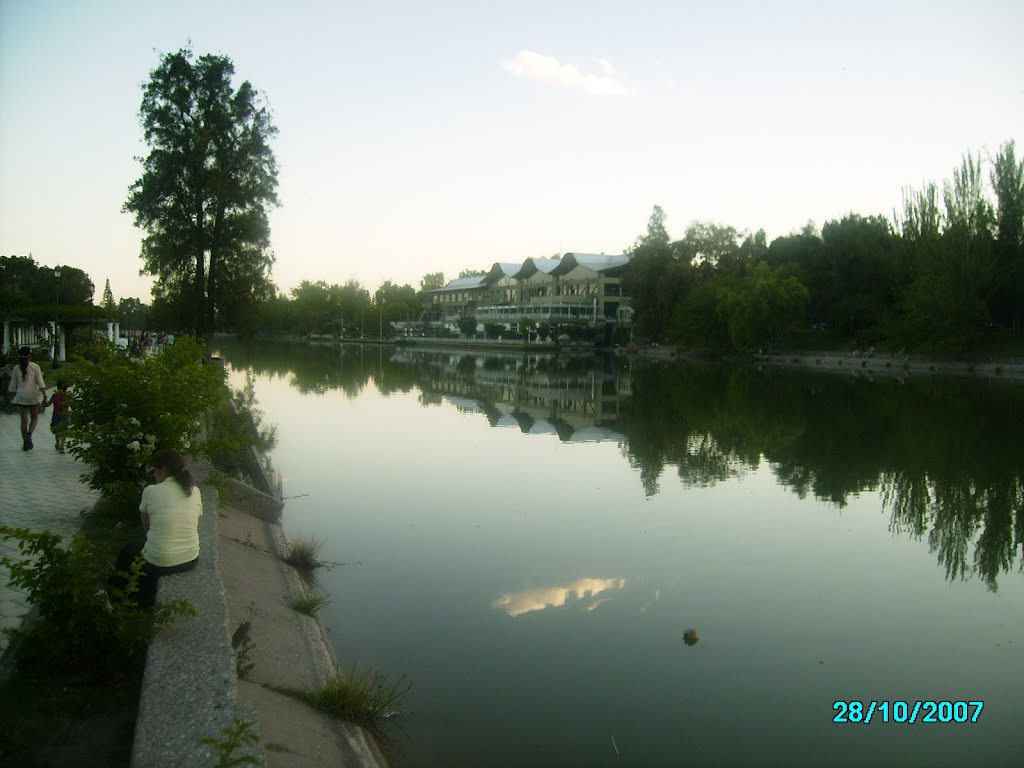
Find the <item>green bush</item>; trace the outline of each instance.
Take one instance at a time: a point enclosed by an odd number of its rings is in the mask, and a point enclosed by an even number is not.
[[[190,339],[184,338],[156,354],[142,358],[128,358],[110,344],[92,346],[68,379],[71,386],[71,411],[67,435],[70,452],[91,466],[82,479],[91,487],[112,498],[134,503],[146,481],[146,468],[155,450],[174,450],[195,455],[204,455],[204,447],[196,444],[195,437],[202,429],[204,413],[224,396],[224,369],[219,365],[203,364],[201,348]]]
[[[172,621],[175,615],[195,615],[195,609],[188,601],[178,600],[158,604],[152,612],[139,607],[135,600],[142,564],[141,557],[136,559],[123,587],[112,586],[112,578],[117,573],[105,556],[98,558],[94,548],[82,534],[76,534],[69,546],[62,546],[60,537],[50,531],[36,532],[0,525],[0,540],[13,540],[18,547],[21,557],[0,556],[0,563],[10,571],[10,586],[25,592],[38,611],[38,617],[21,629],[6,630],[11,639],[10,650],[19,663],[30,668],[67,669],[97,675],[117,673],[132,655],[143,651],[156,630]]]

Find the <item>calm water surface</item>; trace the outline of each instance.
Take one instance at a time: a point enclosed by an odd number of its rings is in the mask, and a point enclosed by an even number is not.
[[[685,366],[665,368],[616,360],[422,353],[384,348],[247,347],[226,343],[221,348],[237,388],[251,372],[264,422],[278,426],[273,462],[284,478],[286,533],[324,538],[323,557],[345,563],[322,576],[332,602],[322,613],[340,660],[412,680],[401,716],[388,721],[389,754],[394,766],[1019,765],[1024,628],[1022,433],[1024,386],[954,380],[838,377]],[[984,701],[976,723],[886,723],[878,711],[870,725],[833,722],[835,701]],[[682,639],[689,628],[700,634],[692,647]]]

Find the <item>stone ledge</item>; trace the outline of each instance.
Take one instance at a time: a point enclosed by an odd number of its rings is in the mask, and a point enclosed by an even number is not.
[[[224,503],[249,514],[259,519],[272,523],[279,523],[284,505],[281,500],[248,485],[239,480],[217,473],[215,481],[222,492]]]
[[[159,632],[149,645],[140,695],[131,762],[132,768],[213,767],[217,761],[213,748],[200,742],[205,738],[220,738],[222,728],[233,726],[235,717],[252,722],[258,736],[255,714],[238,703],[234,655],[229,636],[227,609],[219,567],[218,548],[218,492],[211,486],[203,485],[196,488],[203,496],[204,510],[199,527],[201,554],[196,568],[188,572],[162,577],[158,584],[157,601],[185,598],[197,607],[196,617],[176,620],[173,625]],[[245,752],[264,762],[263,747],[256,745]]]

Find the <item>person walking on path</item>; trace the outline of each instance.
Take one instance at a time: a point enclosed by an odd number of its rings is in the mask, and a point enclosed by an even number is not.
[[[31,360],[31,348],[23,345],[19,351],[19,364],[15,367],[8,391],[14,395],[12,402],[19,407],[21,414],[21,429],[24,451],[33,449],[32,435],[38,423],[40,404],[45,398],[45,384],[40,367]]]
[[[145,537],[126,544],[118,554],[115,568],[124,575],[130,572],[132,562],[141,554],[143,561],[138,597],[139,606],[151,607],[155,601],[157,580],[160,576],[192,570],[198,562],[200,545],[198,530],[198,522],[203,510],[201,494],[195,489],[191,475],[181,455],[174,451],[156,451],[149,462],[157,482],[145,488],[139,505]]]
[[[14,407],[12,401],[12,396],[9,390],[9,386],[13,377],[14,369],[14,362],[5,355],[0,356],[0,390],[0,394],[3,400],[3,413],[14,413]]]
[[[44,403],[44,408],[52,406],[52,411],[50,427],[55,440],[55,449],[60,453],[66,453],[65,444],[68,416],[70,409],[68,403],[67,383],[62,379],[58,379],[55,390]]]

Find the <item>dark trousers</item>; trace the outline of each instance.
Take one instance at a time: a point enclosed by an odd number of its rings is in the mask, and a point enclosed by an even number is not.
[[[179,565],[167,567],[156,566],[144,560],[138,584],[139,590],[134,596],[137,603],[141,606],[148,608],[154,606],[158,578],[163,575],[185,572],[194,568],[198,562],[198,557],[193,560]],[[147,539],[143,536],[126,544],[120,551],[116,560],[115,567],[118,572],[114,578],[115,586],[122,588],[127,584],[127,575],[135,558],[141,554]]]

